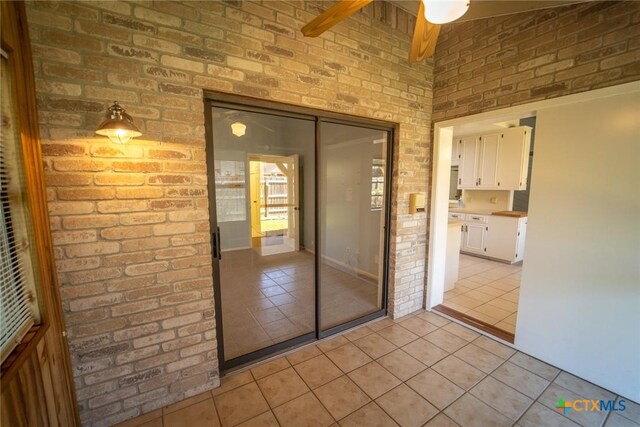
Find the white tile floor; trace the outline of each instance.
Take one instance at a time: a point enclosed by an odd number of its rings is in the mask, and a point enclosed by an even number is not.
[[[219,388],[168,406],[124,423],[121,427],[178,427],[277,426],[290,427],[315,426],[370,427],[427,426],[497,427],[502,426],[533,427],[621,427],[640,427],[640,405],[626,399],[626,411],[617,412],[557,411],[556,406],[560,395],[568,401],[580,399],[624,399],[611,392],[488,338],[436,314],[422,310],[397,320],[383,319],[304,347],[240,372],[223,377]]]
[[[445,292],[443,305],[495,326],[507,332],[514,333],[518,308],[522,263],[511,265],[464,254],[460,254],[459,279],[452,290]]]

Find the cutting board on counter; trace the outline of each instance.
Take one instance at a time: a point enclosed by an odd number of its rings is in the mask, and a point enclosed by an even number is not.
[[[525,211],[496,211],[498,212],[493,212],[492,215],[501,216],[514,217],[518,218],[523,217],[527,217],[528,213]]]

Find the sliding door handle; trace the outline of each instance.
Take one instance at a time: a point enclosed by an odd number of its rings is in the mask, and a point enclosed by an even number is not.
[[[218,251],[217,256],[219,260],[222,260],[222,253],[220,232],[220,228],[218,226],[216,235],[217,241],[216,247],[217,245]]]
[[[218,257],[217,234],[218,233],[214,232],[210,234],[212,235],[211,236],[212,254],[213,258],[217,258]]]

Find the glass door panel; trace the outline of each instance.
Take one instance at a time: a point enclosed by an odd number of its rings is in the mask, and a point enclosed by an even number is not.
[[[213,154],[213,175],[215,186],[215,228],[219,236],[220,259],[214,265],[219,278],[223,344],[225,362],[244,357],[251,359],[251,354],[310,333],[315,334],[315,130],[315,121],[218,107],[212,107]]]
[[[320,260],[320,328],[324,331],[352,321],[383,309],[384,269],[384,246],[386,157],[389,132],[350,125],[322,122],[320,132],[319,182]]]

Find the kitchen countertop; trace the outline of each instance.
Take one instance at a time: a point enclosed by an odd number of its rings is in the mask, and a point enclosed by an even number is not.
[[[503,216],[510,217],[520,218],[521,217],[527,217],[529,213],[522,211],[498,211],[483,209],[478,209],[456,208],[450,208],[449,212],[461,213],[466,214],[491,215]]]
[[[475,214],[490,215],[495,211],[493,210],[474,209],[458,208],[452,208],[448,210],[451,212],[470,214]]]

